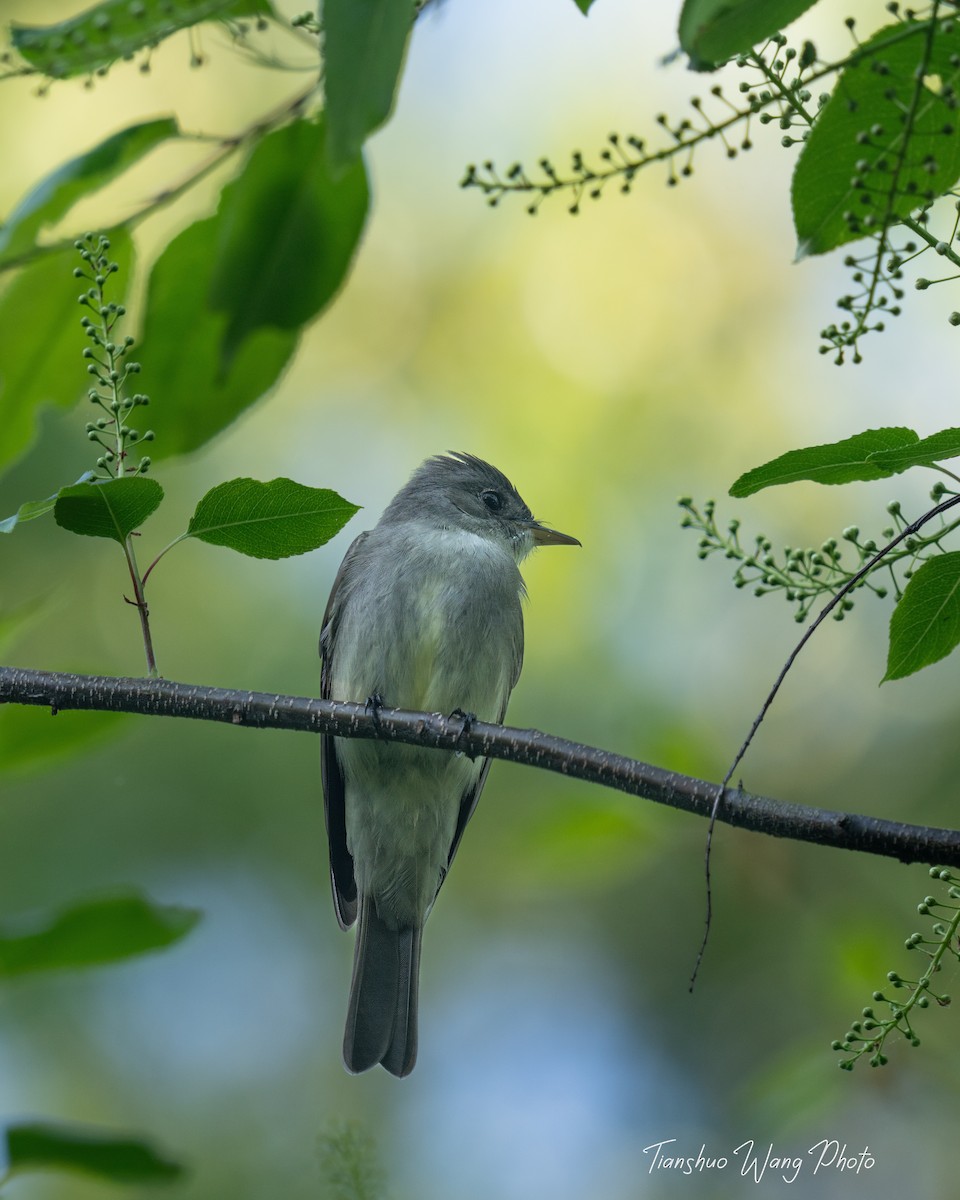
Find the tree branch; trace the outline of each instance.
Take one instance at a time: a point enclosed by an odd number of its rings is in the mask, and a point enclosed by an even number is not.
[[[249,727],[281,729],[386,740],[497,758],[560,773],[709,818],[716,798],[717,784],[677,774],[604,750],[583,745],[539,732],[473,721],[466,727],[463,718],[380,708],[376,717],[362,704],[198,686],[168,680],[83,676],[0,666],[0,702],[49,707],[54,715],[60,710],[95,710],[208,720]],[[862,815],[840,813],[783,802],[727,788],[716,812],[718,821],[768,835],[935,865],[960,867],[960,831],[903,824]]]

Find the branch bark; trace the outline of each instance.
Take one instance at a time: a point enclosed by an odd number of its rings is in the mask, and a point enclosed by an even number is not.
[[[536,731],[472,721],[466,728],[463,718],[382,708],[375,718],[364,704],[207,687],[159,679],[83,676],[0,666],[0,702],[49,707],[51,711],[88,709],[214,721],[247,727],[280,729],[387,740],[501,759],[566,775],[709,818],[719,785],[658,768],[627,757]],[[913,825],[791,804],[728,787],[717,809],[717,820],[760,833],[932,865],[960,867],[960,831]]]

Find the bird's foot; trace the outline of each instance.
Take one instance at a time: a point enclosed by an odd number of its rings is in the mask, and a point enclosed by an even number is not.
[[[470,733],[473,725],[477,721],[476,713],[468,712],[458,707],[449,714],[449,719],[459,718],[462,722],[461,728],[458,734],[458,748],[456,752],[459,754],[466,754],[473,762],[476,756],[466,751],[463,747],[462,743]]]
[[[370,715],[374,730],[379,734],[381,729],[380,710],[385,706],[383,697],[379,692],[375,692],[368,696],[365,702],[365,706]]]

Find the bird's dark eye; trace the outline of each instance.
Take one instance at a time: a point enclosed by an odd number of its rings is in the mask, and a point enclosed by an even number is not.
[[[502,506],[503,500],[501,494],[494,490],[485,490],[480,493],[480,498],[487,508],[492,512],[499,512]]]

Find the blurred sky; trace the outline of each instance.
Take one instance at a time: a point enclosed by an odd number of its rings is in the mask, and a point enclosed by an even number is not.
[[[756,1189],[805,1197],[946,1195],[953,1175],[954,1016],[924,1014],[919,1051],[896,1043],[886,1070],[840,1073],[830,1048],[890,970],[912,966],[901,948],[929,882],[923,870],[719,829],[714,846],[715,927],[696,994],[686,992],[703,920],[702,823],[585,785],[498,763],[425,938],[420,1062],[410,1080],[345,1076],[338,1058],[352,941],[337,930],[328,894],[316,748],[307,737],[131,719],[104,723],[83,756],[3,776],[0,915],[47,908],[118,882],[206,910],[202,926],[176,950],[108,971],[23,981],[0,993],[0,1114],[32,1113],[146,1130],[191,1163],[193,1175],[170,1193],[191,1200],[326,1196],[316,1138],[352,1118],[373,1138],[394,1198],[743,1196],[734,1149],[749,1140],[795,1157],[824,1137],[877,1156],[870,1173],[803,1170],[792,1185],[767,1175]],[[640,175],[630,198],[612,193],[574,219],[556,198],[533,219],[507,200],[497,212],[457,186],[467,162],[596,154],[610,130],[653,137],[660,110],[679,118],[713,80],[657,64],[675,46],[674,7],[599,0],[586,20],[571,0],[444,0],[417,23],[395,118],[369,145],[373,214],[354,270],[335,306],[310,330],[277,392],[192,459],[157,464],[169,500],[143,533],[158,550],[182,529],[198,497],[216,482],[243,474],[334,487],[364,509],[330,545],[305,558],[264,564],[200,544],[179,546],[150,580],[160,670],[171,679],[315,695],[318,621],[341,554],[427,454],[461,448],[491,459],[512,478],[536,514],[582,539],[583,550],[550,550],[528,562],[527,661],[508,718],[708,778],[722,776],[798,632],[785,602],[734,591],[722,561],[696,562],[696,538],[678,529],[677,495],[718,496],[719,514],[788,544],[815,545],[852,522],[878,535],[890,497],[919,513],[931,478],[829,490],[806,484],[737,502],[722,496],[740,472],[785,450],[890,423],[912,423],[922,435],[952,423],[958,332],[945,319],[956,302],[936,290],[913,296],[889,333],[864,341],[864,365],[839,368],[817,353],[817,335],[847,284],[839,259],[793,262],[788,183],[794,158],[772,131],[735,164],[713,145],[698,153],[693,178],[670,190],[659,168]],[[889,608],[867,597],[841,626],[830,621],[800,660],[740,773],[746,788],[796,802],[955,826],[955,659],[881,689]],[[0,94],[0,212],[56,163],[139,117],[177,110],[185,128],[230,134],[303,85],[303,76],[257,71],[205,28],[206,67],[190,71],[185,37],[162,45],[147,76],[123,65],[91,90],[63,83],[38,100],[28,83],[6,82]],[[143,665],[117,553],[36,521],[3,543],[0,604],[38,613],[5,658],[20,665],[137,674]],[[51,491],[88,465],[82,411],[45,421],[37,448],[0,483],[0,511]],[[165,153],[64,224],[71,230],[128,208],[185,167],[188,156]],[[702,1145],[736,1165],[707,1175],[652,1174],[643,1148],[668,1139],[694,1157]],[[82,716],[29,713],[0,726],[6,752],[81,728]],[[145,225],[138,238],[144,257],[216,200],[213,186]],[[33,1179],[8,1189],[17,1200],[108,1195],[93,1184]],[[9,0],[0,17],[40,23],[72,11],[65,3]],[[819,46],[842,52],[848,36],[834,7],[807,20]],[[295,42],[271,32],[263,43],[306,63]],[[163,445],[163,397],[154,393],[151,420]],[[853,7],[869,29],[882,6]]]

